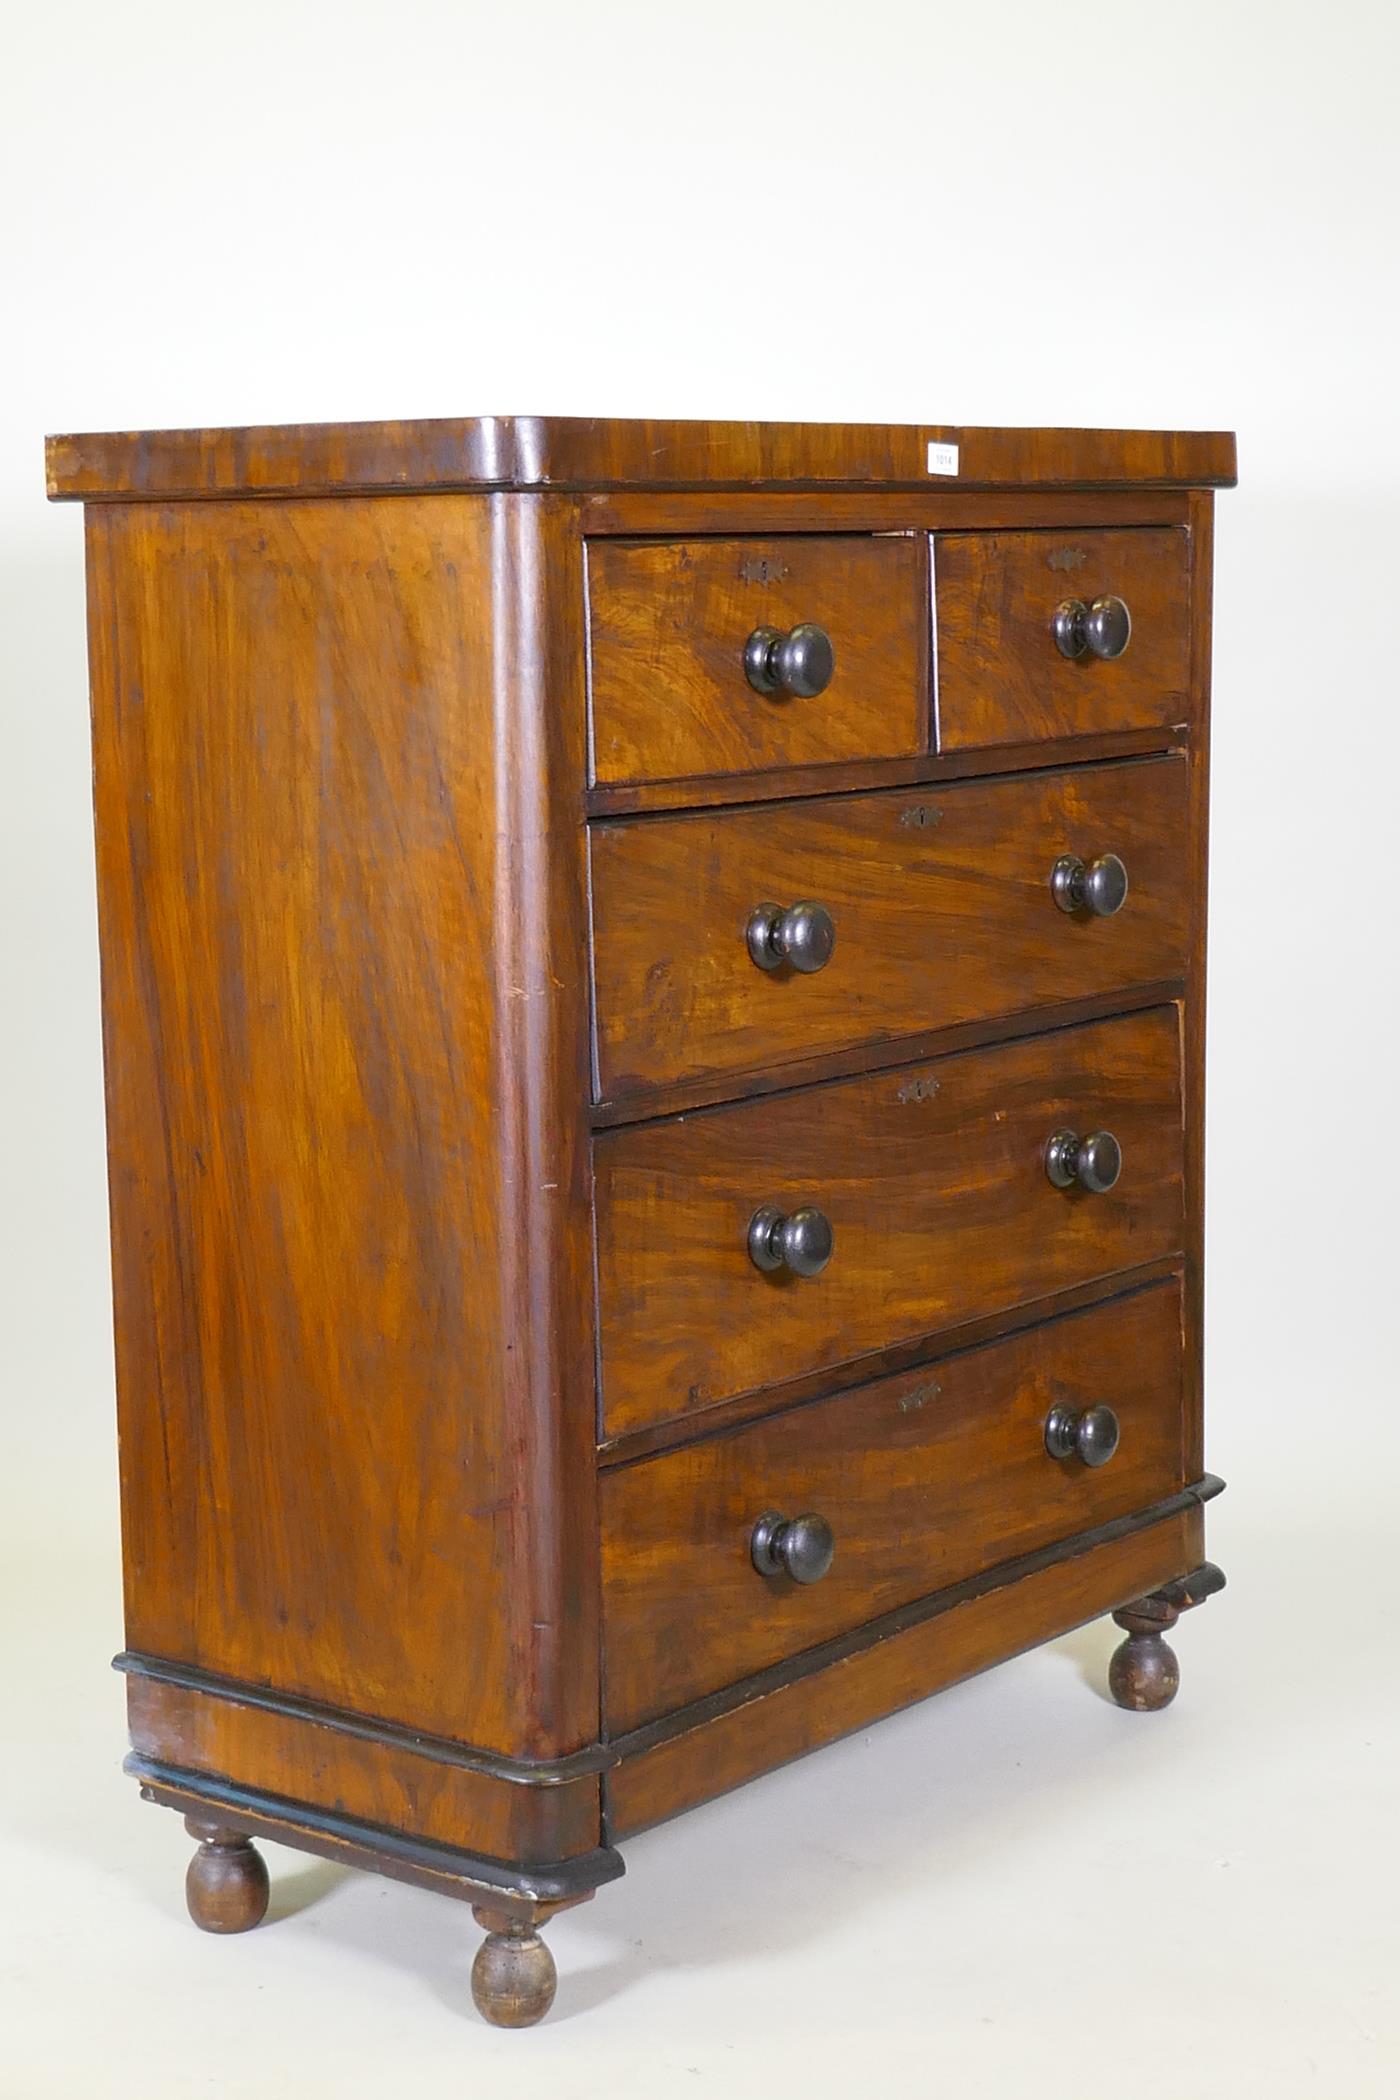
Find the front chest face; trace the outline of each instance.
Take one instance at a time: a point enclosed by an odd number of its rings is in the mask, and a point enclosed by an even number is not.
[[[712,500],[692,525],[683,502],[614,504],[586,547],[594,1242],[606,1721],[624,1737],[914,1606],[920,1598],[1173,1507],[1199,1478],[1200,1047],[1210,537],[1209,498],[1082,494],[839,503]],[[817,1523],[788,1533],[795,1574],[762,1526],[773,1514]]]

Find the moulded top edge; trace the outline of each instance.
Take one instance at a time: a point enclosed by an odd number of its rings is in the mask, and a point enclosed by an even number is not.
[[[1237,476],[1234,433],[687,421],[536,417],[463,419],[60,435],[46,439],[48,494],[58,500],[129,500],[452,490],[543,490],[812,488],[1204,488],[1233,486]]]

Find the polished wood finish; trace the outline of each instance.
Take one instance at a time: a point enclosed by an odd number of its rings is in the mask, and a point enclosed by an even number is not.
[[[827,1671],[869,1647],[883,1643],[1000,1589],[1010,1588],[1054,1568],[1063,1568],[1145,1531],[1155,1530],[1178,1516],[1197,1514],[1226,1484],[1209,1473],[1162,1500],[1081,1532],[1062,1536],[1041,1547],[865,1621],[849,1631],[820,1642],[611,1739],[606,1784],[632,1760],[779,1689],[806,1679],[820,1679]]]
[[[785,1381],[776,1405],[795,1406],[826,1394],[846,1391],[880,1376],[894,1376],[907,1369],[935,1366],[940,1356],[980,1346],[987,1341],[1020,1333],[1065,1314],[1112,1302],[1155,1283],[1178,1280],[1183,1265],[1179,1253],[1053,1292],[1020,1305],[940,1328],[935,1346],[927,1336],[889,1346],[847,1363],[818,1369]],[[775,1397],[761,1388],[707,1408],[702,1422],[688,1415],[648,1424],[620,1434],[600,1437],[598,1460],[603,1471],[679,1447],[698,1435],[716,1435],[773,1412]]]
[[[466,489],[753,488],[799,485],[922,486],[929,482],[929,443],[959,448],[957,486],[995,489],[1102,486],[1205,488],[1234,484],[1235,440],[1231,433],[984,429],[937,426],[822,425],[543,417],[481,417],[466,419],[53,436],[46,443],[49,495],[91,500]]]
[[[249,1836],[301,1849],[342,1865],[375,1871],[404,1883],[466,1901],[506,1905],[524,1918],[588,1900],[599,1887],[623,1875],[623,1859],[608,1845],[597,1845],[587,1854],[559,1862],[535,1864],[482,1858],[463,1849],[357,1822],[338,1808],[288,1802],[258,1789],[239,1786],[217,1774],[187,1770],[131,1754],[123,1769],[140,1783],[142,1799],[230,1827]]]
[[[426,1742],[421,1747],[376,1742],[329,1716],[314,1720],[243,1702],[234,1687],[219,1693],[132,1674],[128,1688],[128,1723],[133,1751],[196,1771],[211,1771],[288,1800],[325,1797],[358,1822],[409,1832],[450,1847],[469,1837],[474,1850],[513,1861],[539,1863],[587,1852],[599,1842],[600,1784],[596,1770],[565,1778],[526,1767],[492,1772],[468,1769],[443,1754],[448,1747]]]
[[[721,1073],[595,1102],[592,1119],[595,1129],[600,1131],[741,1099],[756,1100],[820,1082],[848,1077],[872,1069],[869,1044],[857,1044],[847,1049],[798,1058],[782,1065],[754,1068],[740,1075]],[[1045,1032],[1103,1019],[1127,1010],[1141,1010],[1179,1000],[1182,982],[1173,979],[1145,985],[1128,996],[1118,989],[1090,999],[1059,1000],[1021,1009],[1015,1015],[918,1032],[890,1046],[888,1070],[917,1065],[937,1056],[997,1043],[1032,1032]]]
[[[606,1719],[620,1732],[906,1602],[1046,1543],[1163,1499],[1182,1486],[1180,1292],[1168,1284],[918,1370],[782,1413],[605,1476],[601,1504]],[[766,1510],[818,1512],[835,1534],[830,1572],[811,1585],[757,1574],[748,1551],[756,1517]],[[1102,1470],[1047,1456],[1044,1427],[1052,1406],[1088,1407],[1111,1403],[1122,1425],[1120,1450]]]
[[[1187,718],[1190,674],[1189,537],[1183,530],[948,535],[936,540],[938,747],[947,751],[1070,736],[1166,727]],[[1128,603],[1133,631],[1126,653],[1110,661],[1061,655],[1051,625],[1056,606],[1066,599],[1090,600],[1111,593]]]
[[[1180,758],[949,785],[934,792],[893,792],[593,827],[591,846],[597,1060],[600,1093],[615,1102],[647,1088],[761,1069],[771,1073],[797,1060],[1068,1001],[1180,979],[1187,965],[1191,883],[1184,845],[1188,767]],[[743,937],[749,915],[760,901],[818,900],[836,922],[835,952],[818,975],[756,970]],[[1067,916],[1054,904],[1049,881],[1058,855],[1112,851],[1129,870],[1129,902],[1112,920]]]
[[[825,536],[591,543],[588,556],[589,656],[593,779],[601,785],[733,773],[923,753],[931,743],[928,655],[927,543],[924,536]],[[760,627],[789,631],[800,624],[816,624],[831,638],[836,674],[814,698],[759,693],[745,676],[745,641]]]
[[[487,419],[51,439],[50,491],[85,499],[127,1615],[128,1769],[146,1798],[192,1818],[191,1912],[209,1930],[247,1930],[268,1898],[256,1842],[269,1838],[471,1902],[484,1935],[472,1988],[487,2019],[525,2025],[548,2010],[555,1970],[540,1927],[623,1871],[614,1840],[1104,1610],[1129,1632],[1114,1691],[1148,1704],[1168,1681],[1162,1627],[1221,1580],[1203,1559],[1202,1282],[1205,881],[1212,495],[1235,471],[1229,436]],[[1070,662],[1054,645],[1058,601],[1125,599],[1135,630],[1121,659]],[[1124,860],[1130,892],[1111,918],[1057,908],[1050,873],[1060,855]],[[1123,1147],[1113,1186],[1052,1185],[1046,1144],[1109,1181]]]
[[[842,766],[838,788],[832,774],[822,765],[777,768],[759,775],[701,776],[688,780],[595,785],[588,790],[584,803],[589,816],[604,817],[718,807],[747,807],[826,794],[951,783],[988,772],[988,754],[975,751],[949,754],[924,753],[915,758],[866,760]],[[1153,755],[1186,748],[1188,737],[1185,724],[1170,728],[1055,739],[997,747],[994,768],[995,774],[1051,770],[1058,766]]]
[[[597,1721],[596,1542],[585,1393],[593,1362],[584,1116],[588,1073],[581,833],[575,815],[583,765],[581,558],[570,512],[526,497],[101,508],[89,512],[90,625],[129,1646],[508,1752],[560,1752],[592,1737]]]
[[[1057,1637],[1200,1557],[1201,1512],[1182,1513],[1004,1585],[951,1601],[950,1608],[853,1649],[820,1671],[772,1682],[755,1681],[751,1697],[698,1717],[686,1731],[622,1741],[625,1757],[607,1781],[608,1831],[615,1842],[725,1792],[1030,1647]]]
[[[1088,489],[1050,485],[976,491],[937,475],[922,485],[888,489],[773,487],[732,488],[709,486],[673,491],[636,486],[583,492],[581,519],[590,544],[601,537],[683,537],[689,534],[944,532],[967,530],[1073,530],[1109,526],[1187,525],[1193,494],[1187,489],[1107,486]]]
[[[1166,1008],[767,1101],[609,1133],[595,1142],[603,1431],[611,1436],[853,1358],[1181,1248],[1183,1218],[1178,1017]],[[746,1231],[756,1206],[816,1202],[833,1222],[836,1252],[816,1279],[762,1274],[748,1258]],[[1045,1174],[1044,1145],[1059,1127],[1114,1130],[1127,1160],[1119,1184],[1104,1196],[1054,1189]]]

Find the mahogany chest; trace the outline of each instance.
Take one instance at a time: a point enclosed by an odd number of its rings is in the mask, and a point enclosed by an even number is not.
[[[1223,1580],[1204,1557],[1202,1387],[1202,1117],[1212,490],[1235,478],[1229,435],[484,419],[50,439],[50,493],[84,500],[123,1510],[130,1769],[146,1796],[188,1816],[192,1916],[214,1932],[256,1925],[268,1899],[261,1835],[467,1898],[485,1931],[472,1986],[489,2020],[528,2025],[554,1995],[543,1921],[618,1876],[628,1835],[1099,1613],[1125,1628],[1110,1680],[1121,1705],[1159,1708],[1177,1688],[1166,1630]]]

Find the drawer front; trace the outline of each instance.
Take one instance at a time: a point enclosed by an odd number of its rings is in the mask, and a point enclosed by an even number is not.
[[[593,541],[588,549],[590,691],[593,775],[601,785],[918,754],[931,746],[926,549],[920,536],[837,536],[674,542]],[[746,645],[761,628],[785,638],[797,627],[819,627],[830,642],[835,666],[822,690],[812,695],[755,689],[746,669]],[[775,671],[791,660],[780,655],[768,659]]]
[[[603,1424],[609,1437],[827,1368],[1181,1250],[1183,1218],[1178,1014],[1169,1007],[786,1095],[598,1135],[594,1145]],[[749,1252],[750,1225],[760,1208],[786,1215],[813,1206],[830,1222],[835,1249],[819,1275],[758,1268]],[[1062,1130],[1113,1133],[1122,1148],[1122,1174],[1106,1193],[1054,1186],[1045,1167],[1047,1141]]]
[[[591,839],[598,1075],[604,1099],[657,1084],[754,1069],[1124,988],[1175,981],[1185,973],[1188,922],[1186,762],[1176,757],[916,790],[881,792],[746,810],[595,825]],[[830,958],[818,971],[758,966],[746,930],[757,906],[819,902],[836,930]],[[1054,864],[1066,853],[1090,862],[1113,853],[1128,871],[1128,900],[1111,917],[1060,910],[1051,889]]]
[[[627,1729],[946,1585],[1163,1499],[1182,1487],[1181,1312],[1178,1287],[1172,1282],[1022,1334],[604,1475],[601,1484],[603,1599],[608,1721],[613,1732]],[[751,1554],[755,1522],[767,1513],[822,1516],[835,1538],[830,1569],[814,1583],[756,1572]],[[1107,1405],[1118,1418],[1119,1443],[1111,1459],[1097,1467],[1047,1454],[1046,1423],[1053,1408],[1076,1414]]]
[[[1086,532],[1071,539],[1045,532],[940,536],[935,545],[938,744],[945,751],[1171,725],[1186,718],[1190,670],[1188,534],[1177,527]],[[1071,602],[1090,608],[1103,597],[1116,597],[1128,607],[1132,630],[1123,654],[1105,659],[1087,645],[1074,658],[1063,654],[1055,638],[1056,608]]]

